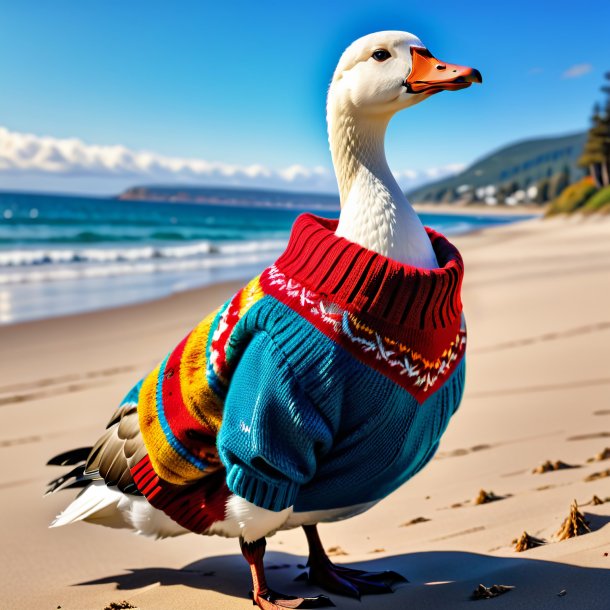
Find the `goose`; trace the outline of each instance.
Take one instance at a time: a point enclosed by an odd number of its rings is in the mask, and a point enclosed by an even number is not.
[[[442,91],[463,89],[483,81],[478,70],[438,61],[416,36],[400,30],[369,34],[353,42],[342,54],[331,81],[327,101],[329,143],[340,195],[341,211],[338,221],[304,213],[295,222],[284,254],[190,332],[157,367],[128,392],[96,445],[68,451],[49,460],[50,465],[72,466],[70,471],[50,482],[47,493],[81,486],[80,493],[50,527],[85,521],[160,538],[193,533],[237,538],[252,575],[251,599],[260,609],[309,608],[333,605],[327,596],[295,597],[276,592],[267,583],[264,567],[265,538],[282,529],[303,527],[309,546],[308,581],[336,594],[351,596],[390,592],[406,579],[393,571],[367,572],[333,564],[325,553],[316,525],[361,514],[415,475],[431,458],[463,394],[466,335],[460,298],[463,264],[459,252],[443,235],[423,226],[391,173],[384,152],[385,132],[391,116]]]

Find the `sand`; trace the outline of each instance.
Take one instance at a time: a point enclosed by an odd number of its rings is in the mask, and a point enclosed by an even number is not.
[[[334,560],[373,570],[396,569],[411,581],[383,598],[367,596],[360,602],[332,594],[338,608],[453,609],[488,603],[495,609],[546,608],[610,609],[610,503],[585,505],[594,496],[610,498],[610,477],[585,482],[590,475],[610,468],[610,461],[586,462],[610,445],[610,220],[534,220],[456,238],[466,261],[464,299],[469,331],[467,389],[463,403],[444,437],[437,456],[422,473],[364,515],[343,522],[319,526],[324,546],[343,550]],[[75,493],[67,491],[42,499],[44,484],[59,472],[43,464],[59,451],[94,443],[119,400],[138,376],[151,368],[206,312],[232,293],[238,284],[227,284],[130,307],[0,328],[0,608],[101,610],[111,603],[126,600],[142,610],[248,609],[249,572],[234,540],[189,536],[160,542],[127,533],[82,523],[49,531],[46,526]],[[316,588],[295,580],[305,559],[306,543],[301,530],[278,533],[268,541],[269,580],[275,588],[291,594],[318,594]],[[575,498],[590,524],[592,533],[560,542],[554,539]],[[470,601],[470,595],[479,584],[516,587],[493,600]],[[516,554],[512,542],[525,531],[550,543]],[[534,475],[532,469],[547,460],[560,460],[580,467]],[[482,488],[505,498],[476,506],[474,501]]]
[[[524,216],[528,215],[541,216],[544,214],[546,207],[531,203],[515,205],[489,205],[482,203],[416,203],[412,205],[418,213],[456,214],[463,215],[483,215],[487,216],[491,215],[504,216]]]

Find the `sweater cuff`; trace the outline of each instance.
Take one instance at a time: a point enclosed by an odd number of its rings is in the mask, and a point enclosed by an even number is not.
[[[299,485],[291,481],[271,481],[262,479],[244,469],[243,465],[233,465],[227,471],[226,484],[230,491],[259,507],[273,511],[278,512],[294,505],[298,491]]]

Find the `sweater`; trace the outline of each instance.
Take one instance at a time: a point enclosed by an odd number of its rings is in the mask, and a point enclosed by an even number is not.
[[[199,489],[199,509],[213,506],[215,497],[232,492],[261,507],[278,512],[292,505],[295,511],[333,509],[382,499],[419,471],[433,457],[441,437],[460,402],[463,390],[466,335],[460,293],[464,266],[458,251],[444,236],[427,228],[440,268],[425,270],[403,265],[335,235],[337,221],[306,214],[296,219],[286,250],[277,261],[204,320],[127,396],[137,402],[141,432],[148,455],[132,471],[137,487],[151,502],[194,532],[210,526],[211,517],[195,526],[182,515],[189,512],[187,497]]]

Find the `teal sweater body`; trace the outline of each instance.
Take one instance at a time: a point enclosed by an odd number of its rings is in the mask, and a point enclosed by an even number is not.
[[[410,393],[379,372],[360,362],[293,311],[272,297],[267,296],[248,312],[249,328],[242,329],[254,335],[241,357],[226,398],[223,422],[218,439],[219,454],[227,469],[227,486],[236,494],[259,506],[273,510],[294,506],[294,511],[310,511],[345,507],[381,499],[415,475],[434,455],[441,437],[458,406],[463,392],[465,363],[463,358],[443,386],[420,404]]]

